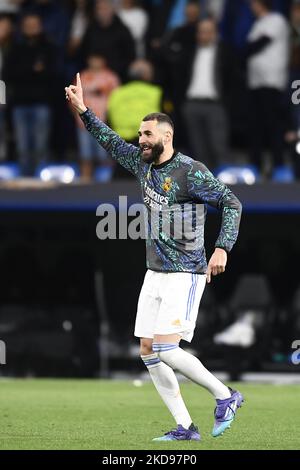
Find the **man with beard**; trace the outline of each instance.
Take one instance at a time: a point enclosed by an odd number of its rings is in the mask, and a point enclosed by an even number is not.
[[[203,164],[175,151],[173,147],[174,128],[171,119],[163,113],[154,113],[146,116],[141,123],[139,130],[139,147],[127,143],[117,134],[95,116],[93,112],[85,106],[79,73],[76,84],[65,88],[67,98],[80,115],[87,129],[107,151],[118,162],[137,177],[141,185],[143,198],[148,214],[147,271],[139,299],[134,335],[140,338],[142,360],[148,369],[152,380],[158,392],[176,421],[177,427],[154,441],[192,440],[200,441],[199,429],[194,425],[180,393],[179,385],[174,370],[178,371],[194,382],[206,388],[216,398],[215,421],[212,432],[213,437],[219,436],[229,427],[243,401],[242,394],[227,387],[208,371],[196,357],[180,348],[181,339],[190,342],[193,336],[199,305],[206,283],[211,281],[211,275],[215,276],[225,271],[227,256],[237,238],[241,213],[241,204],[231,191],[211,174]],[[221,229],[215,245],[215,250],[207,266],[204,245],[205,204],[218,208],[222,213]],[[185,228],[184,233],[178,233],[178,219]],[[166,220],[171,222],[171,231],[166,230]]]

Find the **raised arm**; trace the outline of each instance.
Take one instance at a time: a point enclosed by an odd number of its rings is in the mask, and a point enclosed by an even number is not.
[[[79,114],[82,114],[87,111],[87,108],[84,103],[83,96],[83,92],[80,75],[81,74],[77,73],[76,78],[76,85],[70,85],[69,87],[65,87],[66,97],[66,98],[71,104],[74,108]]]
[[[80,74],[78,73],[76,77],[76,85],[71,85],[65,88],[66,98],[79,114],[88,131],[93,135],[101,146],[106,149],[108,153],[122,165],[126,169],[136,176],[138,176],[140,165],[140,149],[131,144],[126,143],[123,139],[108,126],[104,123],[89,109],[84,104],[82,84],[81,83]]]

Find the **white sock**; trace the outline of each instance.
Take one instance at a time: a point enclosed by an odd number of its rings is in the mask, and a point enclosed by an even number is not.
[[[204,387],[212,393],[216,399],[224,399],[229,398],[231,394],[228,388],[204,367],[202,363],[196,357],[180,348],[177,344],[163,344],[157,343],[152,346],[154,351],[158,353],[159,358],[170,367],[175,370],[177,370],[186,377],[198,384]]]
[[[181,395],[178,382],[174,372],[168,365],[160,361],[157,353],[149,355],[142,355],[141,357],[143,361],[148,369],[151,378],[159,394],[174,418],[177,424],[181,424],[184,428],[188,429],[192,422],[191,418]]]

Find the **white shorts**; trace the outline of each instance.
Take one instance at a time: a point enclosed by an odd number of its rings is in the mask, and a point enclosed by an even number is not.
[[[194,332],[200,302],[206,283],[206,274],[178,273],[161,273],[148,270],[146,274],[139,298],[134,335],[141,338],[152,338],[156,335],[180,334],[184,340],[191,342]]]

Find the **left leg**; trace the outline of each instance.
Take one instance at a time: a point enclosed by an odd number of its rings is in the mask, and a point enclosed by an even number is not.
[[[207,128],[207,134],[211,156],[210,161],[210,165],[215,167],[221,165],[230,161],[229,156],[229,127],[228,118],[225,111],[224,107],[220,104],[216,103],[212,103],[207,106],[206,120]]]
[[[166,274],[147,271],[139,299],[135,328],[135,336],[140,337],[140,348],[141,358],[148,370],[153,383],[159,394],[171,413],[177,425],[176,429],[155,440],[200,440],[200,435],[197,428],[193,425],[192,420],[182,398],[178,382],[173,370],[166,364],[160,360],[157,353],[153,351],[152,347],[154,326],[159,311],[160,303],[160,299],[159,288],[163,285],[166,280]]]
[[[148,370],[153,383],[157,391],[172,415],[177,425],[181,425],[186,429],[188,429],[192,423],[192,420],[182,398],[178,382],[173,370],[158,358],[158,354],[153,352],[152,347],[152,339],[146,338],[140,338],[140,348],[141,358]]]
[[[215,413],[215,424],[212,432],[213,436],[217,436],[223,433],[226,428],[229,427],[235,416],[236,409],[241,406],[243,399],[242,395],[238,392],[232,391],[205,368],[198,358],[180,348],[181,338],[191,342],[198,312],[198,308],[206,282],[206,275],[188,274],[174,273],[168,275],[170,280],[164,287],[164,295],[154,330],[154,337],[152,346],[153,352],[157,353],[160,360],[162,361],[174,370],[177,370],[192,381],[204,387],[212,393],[217,401],[217,405]]]
[[[6,157],[7,150],[6,145],[6,134],[5,130],[6,124],[6,118],[4,110],[0,107],[0,160],[4,160]]]
[[[35,158],[35,164],[46,163],[49,159],[49,140],[51,128],[51,111],[49,105],[36,105],[38,106],[33,106],[32,110],[33,122],[32,127],[33,141],[34,145],[33,147]]]
[[[153,351],[158,353],[160,359],[172,368],[172,369],[177,370],[183,375],[191,380],[207,389],[215,398],[221,400],[229,398],[232,395],[227,387],[205,368],[198,358],[180,348],[179,342],[180,344],[181,337],[178,333],[174,335],[155,335],[153,342]]]
[[[159,359],[173,369],[178,371],[186,377],[210,391],[216,397],[215,420],[211,436],[216,437],[224,433],[225,430],[230,427],[233,420],[234,420],[237,408],[241,407],[244,400],[242,394],[239,392],[228,388],[206,369],[200,361],[196,357],[180,348],[179,343],[181,339],[181,335],[155,335],[152,348],[158,355]]]
[[[264,102],[266,118],[266,128],[268,141],[273,159],[273,165],[279,166],[284,163],[284,116],[285,112],[283,102],[284,98],[283,93],[278,90],[270,88],[264,90]]]
[[[153,351],[158,353],[161,360],[172,368],[177,370],[185,376],[193,381],[209,390],[217,399],[225,399],[230,397],[229,389],[210,373],[196,357],[180,348],[179,344],[181,339],[191,342],[197,318],[200,301],[206,285],[206,276],[201,274],[179,273],[172,273],[167,275],[167,281],[165,284],[158,316],[154,329]]]

